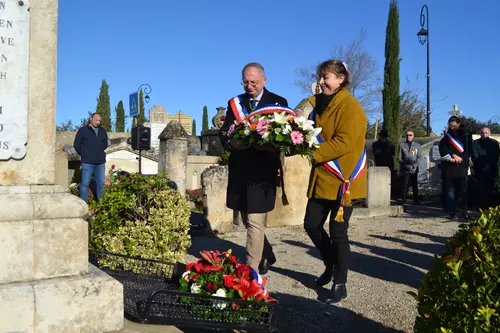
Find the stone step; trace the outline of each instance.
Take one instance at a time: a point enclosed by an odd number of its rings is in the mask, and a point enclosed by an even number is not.
[[[88,274],[22,283],[12,283],[0,285],[0,332],[49,333],[77,332],[82,333],[97,333],[115,331],[123,328],[124,314],[123,285],[89,263]]]

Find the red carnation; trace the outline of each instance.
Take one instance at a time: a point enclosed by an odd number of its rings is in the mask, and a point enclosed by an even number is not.
[[[209,292],[215,292],[217,288],[217,286],[215,282],[208,282],[205,287],[205,290]]]
[[[111,169],[115,169],[117,167],[114,165],[115,164],[111,165]]]
[[[192,281],[196,281],[198,279],[199,275],[197,272],[192,278]]]
[[[234,276],[232,275],[224,275],[223,280],[224,278],[224,285],[229,288],[233,287],[234,283]]]

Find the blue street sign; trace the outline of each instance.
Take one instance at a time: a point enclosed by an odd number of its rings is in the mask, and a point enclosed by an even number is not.
[[[134,92],[129,95],[129,115],[130,117],[137,116],[138,114],[139,109],[138,104],[138,92]]]

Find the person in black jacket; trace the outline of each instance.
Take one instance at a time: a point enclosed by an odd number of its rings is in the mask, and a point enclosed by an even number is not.
[[[226,150],[231,152],[228,162],[229,174],[227,192],[226,207],[242,213],[243,221],[247,229],[247,263],[261,274],[267,273],[269,266],[275,263],[276,259],[271,246],[265,235],[265,228],[267,213],[273,210],[275,205],[278,170],[280,166],[280,159],[279,152],[270,146],[254,147],[241,140],[230,139],[227,133],[230,127],[239,116],[239,108],[249,113],[259,107],[270,104],[284,106],[289,106],[286,99],[268,91],[265,87],[266,79],[264,68],[259,63],[249,63],[242,69],[242,83],[245,93],[233,98],[229,102],[225,121],[221,128],[220,140]]]
[[[97,191],[97,201],[102,198],[104,191],[105,169],[106,155],[104,151],[109,145],[107,132],[104,128],[100,127],[101,116],[95,112],[90,118],[89,124],[80,128],[75,136],[74,145],[75,149],[81,157],[81,181],[79,187],[80,198],[87,202],[89,185],[93,175],[96,183]]]
[[[499,142],[493,138],[490,137],[491,133],[489,127],[483,127],[480,131],[480,138],[474,141],[472,159],[475,174],[478,184],[478,198],[479,208],[486,209],[493,206],[493,194],[496,181],[498,174],[498,164],[500,156],[500,149]]]
[[[375,164],[377,167],[381,167],[385,166],[389,168],[391,172],[391,176],[394,171],[394,163],[395,147],[392,142],[388,138],[388,131],[384,129],[379,132],[379,139],[372,144],[372,148],[374,156]]]
[[[460,118],[453,116],[448,119],[448,128],[440,142],[439,147],[440,154],[443,160],[441,168],[442,172],[443,190],[445,194],[447,202],[446,209],[451,219],[455,219],[457,205],[464,210],[466,206],[465,203],[466,180],[468,172],[468,162],[472,148],[472,139],[470,135],[466,135],[465,127],[461,125]],[[464,211],[463,213],[465,217],[468,213]]]

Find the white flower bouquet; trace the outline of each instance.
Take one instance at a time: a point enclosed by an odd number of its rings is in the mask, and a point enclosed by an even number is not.
[[[321,132],[321,128],[314,128],[314,122],[303,116],[299,116],[290,109],[278,106],[266,106],[256,110],[245,117],[242,121],[236,120],[230,127],[227,134],[231,139],[237,139],[247,141],[250,145],[259,146],[270,145],[287,156],[300,155],[311,157],[314,150],[320,146],[316,136]]]

